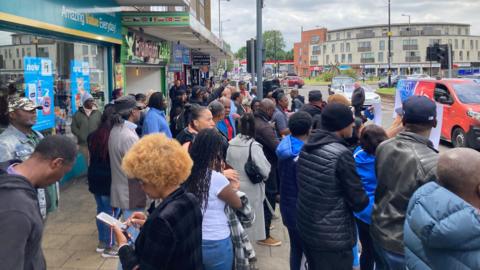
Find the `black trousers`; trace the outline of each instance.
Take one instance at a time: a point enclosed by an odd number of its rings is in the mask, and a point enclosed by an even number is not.
[[[357,226],[360,240],[362,247],[362,251],[360,259],[360,265],[362,270],[373,270],[375,262],[374,256],[374,252],[373,241],[370,235],[369,230],[370,225],[358,219],[356,219]]]
[[[272,208],[275,212],[276,200],[276,193],[266,192],[266,198],[264,202],[263,203],[264,207],[264,211],[265,225],[266,238],[269,238],[270,236],[270,227],[272,222],[272,218],[273,216],[270,209],[269,208],[266,201],[268,200],[268,201],[272,207]]]
[[[303,244],[304,251],[307,259],[308,265],[308,270],[352,270],[353,260],[353,253],[352,249],[343,251],[332,252],[324,251],[320,251],[310,248]]]

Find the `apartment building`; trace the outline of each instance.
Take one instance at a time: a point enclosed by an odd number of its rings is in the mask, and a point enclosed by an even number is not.
[[[425,73],[435,75],[440,72],[440,63],[426,61],[426,55],[427,47],[436,43],[443,44],[452,44],[452,52],[454,67],[463,68],[480,66],[480,36],[470,35],[470,24],[444,23],[414,23],[410,24],[391,24],[392,35],[391,40],[391,69],[394,74],[402,74]],[[310,44],[308,55],[310,72],[319,71],[336,64],[344,68],[352,68],[371,75],[384,75],[388,69],[388,25],[372,25],[368,26],[355,27],[332,30],[328,30],[325,43]]]
[[[301,36],[301,41],[294,44],[294,68],[296,72],[299,76],[309,76],[310,72],[310,59],[311,61],[310,55],[311,55],[309,50],[311,46],[321,44],[326,42],[327,28],[321,28],[319,29],[310,30],[306,31],[302,31]]]

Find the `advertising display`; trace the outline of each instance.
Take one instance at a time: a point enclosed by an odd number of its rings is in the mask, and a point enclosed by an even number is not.
[[[81,103],[81,99],[82,95],[86,92],[90,93],[90,84],[89,63],[87,62],[79,61],[75,60],[71,60],[71,103],[71,111],[73,115],[79,108],[83,106]]]
[[[135,64],[151,64],[156,65],[168,63],[170,61],[171,43],[166,41],[155,40],[143,35],[133,32],[128,32],[124,37],[124,45],[126,54],[124,63]]]
[[[42,106],[42,110],[37,110],[37,123],[33,127],[34,130],[40,131],[55,127],[54,99],[53,98],[54,93],[53,86],[53,69],[52,60],[45,58],[29,57],[25,57],[24,60],[25,95],[36,104]]]

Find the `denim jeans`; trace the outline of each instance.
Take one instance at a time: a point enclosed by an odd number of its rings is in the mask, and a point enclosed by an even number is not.
[[[204,270],[228,270],[233,269],[233,248],[232,243],[230,235],[228,238],[221,240],[202,240],[202,250],[203,262]]]
[[[131,216],[132,216],[134,212],[142,212],[146,209],[142,208],[137,208],[139,209],[122,209],[123,222],[124,221],[125,221]],[[131,244],[133,244],[138,236],[140,232],[139,230],[133,227],[129,227],[127,230],[128,234],[130,234],[131,238],[129,242]],[[123,269],[120,261],[119,261],[117,269],[120,270],[122,270]]]
[[[96,219],[96,223],[98,232],[98,236],[99,242],[104,243],[108,247],[112,247],[115,243],[115,239],[113,235],[113,231],[111,230],[110,226]],[[117,208],[113,208],[110,204],[110,197],[108,196],[94,195],[95,200],[97,205],[97,214],[104,212],[118,219],[119,210]]]
[[[293,270],[300,270],[301,266],[301,263],[303,252],[302,242],[297,230],[296,227],[287,227],[288,232],[290,240],[290,269]]]
[[[376,243],[374,243],[375,257],[376,266],[375,269],[378,270],[402,270],[406,269],[405,258],[404,254],[399,254],[392,252],[386,250],[380,246]]]

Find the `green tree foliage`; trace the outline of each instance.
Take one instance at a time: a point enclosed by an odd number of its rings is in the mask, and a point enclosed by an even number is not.
[[[275,60],[273,59],[282,60],[293,60],[293,48],[289,51],[285,51],[286,44],[284,38],[282,34],[279,30],[268,30],[263,33],[264,47],[266,60]],[[246,59],[246,46],[242,46],[235,54],[235,58],[240,59]]]
[[[236,54],[235,52],[235,58],[238,59],[245,59],[246,57],[246,46],[244,46],[240,48],[237,52]]]

